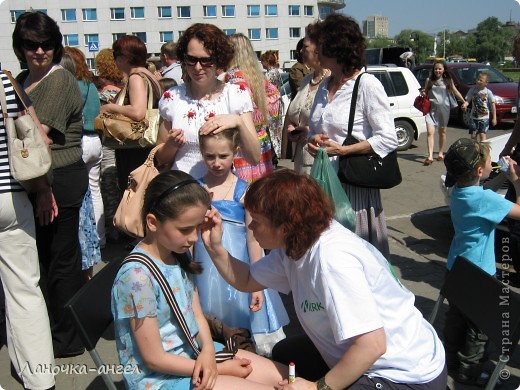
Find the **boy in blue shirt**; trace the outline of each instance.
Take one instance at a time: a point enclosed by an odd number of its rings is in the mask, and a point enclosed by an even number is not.
[[[489,79],[489,74],[483,72],[477,75],[476,85],[469,90],[466,96],[466,103],[471,101],[472,105],[470,116],[470,120],[471,122],[469,132],[472,139],[476,140],[478,135],[480,142],[485,141],[490,124],[495,127],[497,123],[496,114],[495,98],[493,94],[487,87]]]
[[[520,220],[520,196],[514,204],[491,190],[484,190],[479,181],[488,177],[492,169],[489,144],[477,142],[471,139],[463,138],[456,141],[446,153],[444,161],[447,171],[446,186],[454,186],[450,196],[451,217],[455,232],[448,256],[447,269],[451,269],[457,256],[463,256],[492,276],[496,274],[494,246],[495,228],[506,216]],[[458,369],[456,380],[462,383],[479,383],[480,372],[472,375],[472,366],[478,363],[484,358],[487,336],[466,319],[455,306],[450,305],[446,317],[444,332],[444,341],[448,370]],[[511,167],[506,175],[520,194],[520,180],[518,176],[520,170],[514,161],[506,157]]]

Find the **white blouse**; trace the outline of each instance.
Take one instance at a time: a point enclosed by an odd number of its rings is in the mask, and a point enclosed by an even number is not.
[[[171,169],[181,170],[197,178],[204,176],[207,171],[199,147],[199,130],[208,118],[214,115],[227,114],[235,114],[240,115],[244,113],[253,111],[253,105],[248,91],[236,85],[225,84],[221,95],[212,100],[196,100],[186,96],[186,83],[172,88],[164,93],[159,102],[159,111],[162,118],[172,123],[172,129],[183,129],[186,140],[186,144],[177,151],[174,162]]]
[[[393,117],[387,95],[381,83],[375,76],[367,73],[361,78],[357,98],[352,134],[359,141],[367,140],[376,154],[383,157],[397,148],[398,144]],[[316,94],[311,112],[309,138],[315,134],[327,134],[332,141],[342,144],[347,136],[350,105],[354,85],[356,79],[348,80],[336,93],[331,103],[328,99],[328,87],[331,77],[327,79],[320,85]],[[337,170],[338,164],[338,156],[332,156],[331,161]]]

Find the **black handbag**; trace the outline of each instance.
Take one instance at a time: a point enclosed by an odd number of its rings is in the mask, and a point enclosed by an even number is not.
[[[141,263],[149,269],[151,273],[159,284],[175,319],[176,319],[184,335],[194,352],[197,358],[201,352],[196,342],[192,337],[188,326],[171,288],[158,266],[146,255],[138,253],[133,253],[128,255],[121,264],[121,266],[132,261]],[[225,346],[223,350],[219,352],[216,352],[215,357],[217,364],[228,360],[233,359],[238,350],[235,339],[231,337],[225,340]]]
[[[361,154],[350,154],[340,156],[338,176],[341,182],[361,187],[386,189],[394,187],[401,183],[402,178],[397,159],[397,152],[395,149],[382,159],[377,153]],[[364,73],[361,73],[356,80],[352,95],[347,136],[343,144],[344,146],[359,143],[359,140],[352,136],[352,131],[360,79]]]

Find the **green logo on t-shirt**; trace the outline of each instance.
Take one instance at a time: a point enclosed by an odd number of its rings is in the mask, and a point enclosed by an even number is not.
[[[309,312],[315,312],[317,311],[324,310],[324,307],[323,307],[321,302],[309,302],[306,300],[301,303],[301,308],[304,313]]]

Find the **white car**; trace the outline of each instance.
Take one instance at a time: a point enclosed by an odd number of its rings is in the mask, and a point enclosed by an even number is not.
[[[366,71],[372,74],[380,80],[387,94],[394,117],[394,121],[398,139],[398,150],[407,150],[412,145],[413,141],[418,139],[421,134],[426,133],[426,126],[425,119],[422,113],[413,106],[414,100],[419,94],[420,85],[414,75],[408,68],[400,67],[393,65],[378,65],[376,66],[368,66]],[[284,104],[284,116],[290,102],[290,90],[289,83],[285,82],[281,88],[281,98]]]

